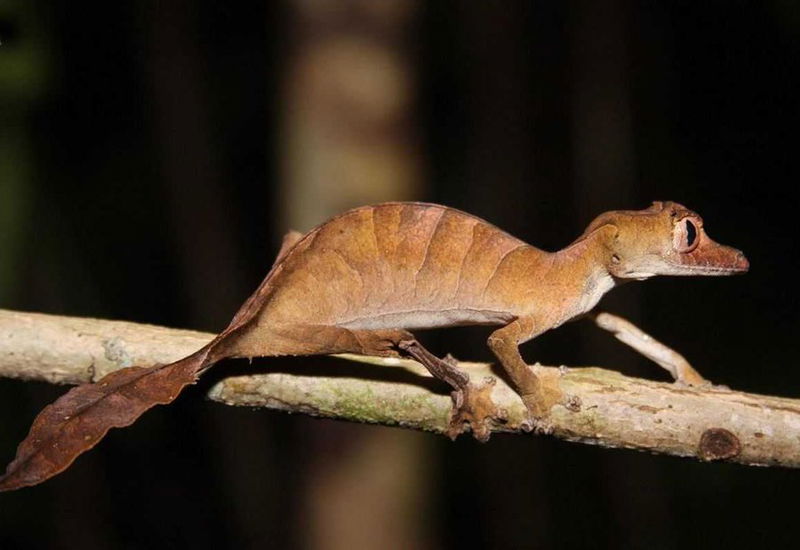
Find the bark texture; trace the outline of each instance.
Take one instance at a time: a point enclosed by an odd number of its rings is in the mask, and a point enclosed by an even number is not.
[[[750,465],[800,467],[800,400],[751,394],[719,388],[691,388],[633,378],[600,368],[561,368],[536,366],[543,376],[558,381],[568,400],[552,408],[553,436],[572,441],[696,458],[707,461],[724,460]],[[350,356],[268,359],[253,365],[258,374],[229,376],[214,384],[208,394],[211,399],[231,405],[263,407],[340,419],[399,426],[438,433],[446,431],[451,403],[445,387],[431,378],[423,367],[411,361]],[[0,310],[0,376],[71,384],[95,380],[116,369],[131,365],[146,366],[174,361],[197,350],[214,337],[210,334],[131,323]],[[508,422],[495,431],[519,432],[526,408],[491,364],[461,363],[472,377],[497,376],[493,399],[508,412]]]

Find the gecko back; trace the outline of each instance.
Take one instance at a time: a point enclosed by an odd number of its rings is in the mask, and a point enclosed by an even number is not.
[[[543,253],[479,218],[451,208],[423,203],[387,203],[351,210],[310,231],[288,252],[268,276],[252,300],[260,305],[260,310],[252,313],[251,326],[245,329],[236,347],[246,351],[245,355],[294,353],[273,336],[283,328],[303,325],[334,326],[358,330],[397,328],[413,329],[476,324],[504,324],[512,317],[513,305],[503,302],[503,293],[491,293],[490,284],[502,273],[501,264],[513,264],[516,259],[530,261],[530,256]]]

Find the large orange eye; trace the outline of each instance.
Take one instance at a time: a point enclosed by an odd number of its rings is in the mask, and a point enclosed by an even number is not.
[[[695,249],[699,241],[700,226],[699,221],[691,218],[683,218],[675,224],[673,232],[673,245],[675,250],[681,253],[688,253]]]

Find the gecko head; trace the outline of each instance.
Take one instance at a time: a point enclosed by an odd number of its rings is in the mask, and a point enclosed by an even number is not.
[[[696,213],[677,203],[657,201],[646,209],[638,211],[613,211],[602,214],[590,224],[584,235],[596,232],[602,234],[606,250],[605,261],[608,272],[618,279],[644,279],[657,275],[692,275],[715,276],[729,275],[746,272],[749,268],[749,262],[741,251],[715,242],[706,234],[702,218]]]

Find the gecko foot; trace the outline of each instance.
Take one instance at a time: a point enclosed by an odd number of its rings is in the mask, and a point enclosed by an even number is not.
[[[453,440],[469,427],[475,438],[482,442],[487,442],[491,434],[491,424],[496,423],[504,423],[509,415],[505,409],[498,409],[492,400],[491,395],[496,382],[495,377],[487,377],[479,384],[470,383],[451,393],[454,405],[448,429],[446,433]]]
[[[522,399],[528,411],[527,418],[520,423],[520,427],[523,431],[546,435],[551,434],[554,430],[554,425],[549,419],[547,413],[543,409],[541,399],[534,395],[523,395]]]
[[[426,367],[433,376],[449,384],[454,390],[451,394],[453,401],[451,417],[446,433],[452,440],[469,428],[477,440],[484,442],[489,439],[491,432],[491,423],[504,423],[508,416],[507,411],[497,408],[491,397],[496,381],[494,377],[487,377],[479,384],[473,384],[468,374],[459,368],[456,360],[450,355],[441,360],[423,347],[415,338],[401,339],[397,344],[397,348],[404,354],[411,357]]]

